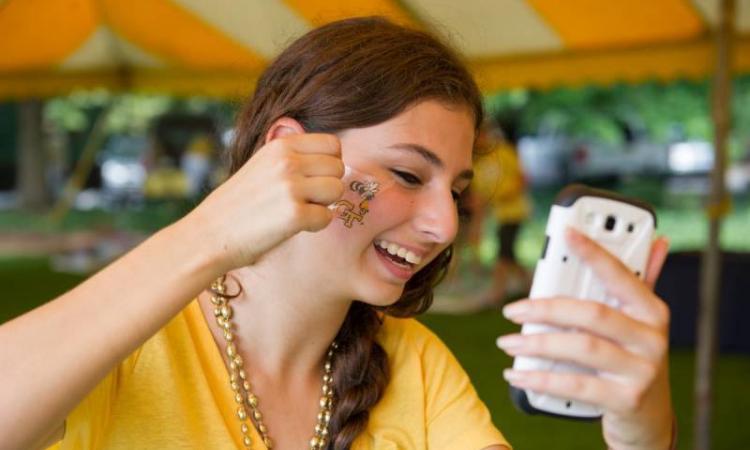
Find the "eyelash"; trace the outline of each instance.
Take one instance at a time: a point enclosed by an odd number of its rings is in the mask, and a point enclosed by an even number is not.
[[[395,169],[391,169],[391,172],[394,174],[407,184],[411,186],[421,186],[422,182],[420,178],[413,174],[399,170]],[[455,203],[459,201],[461,193],[460,192],[452,191],[452,197]]]

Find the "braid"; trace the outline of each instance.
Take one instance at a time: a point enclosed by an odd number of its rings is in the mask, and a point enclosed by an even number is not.
[[[339,345],[334,363],[333,374],[333,386],[335,403],[329,427],[331,439],[328,450],[348,450],[355,439],[366,427],[369,416],[369,410],[379,401],[382,396],[390,377],[387,355],[375,338],[382,322],[374,308],[361,302],[354,302],[351,307],[339,332],[336,341]]]

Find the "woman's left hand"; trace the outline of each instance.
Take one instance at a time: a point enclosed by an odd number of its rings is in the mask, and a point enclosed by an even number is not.
[[[526,355],[571,362],[598,370],[600,375],[593,375],[537,371],[505,371],[505,377],[513,386],[599,405],[604,411],[602,422],[604,439],[611,450],[668,450],[674,425],[668,374],[668,339],[669,311],[667,305],[653,293],[653,288],[667,255],[668,241],[662,237],[653,242],[644,282],[631,273],[620,261],[582,234],[569,229],[568,242],[572,249],[606,286],[607,291],[622,303],[619,310],[600,303],[560,297],[541,301],[523,300],[507,305],[502,312],[514,323],[540,323],[575,330],[531,335],[509,335],[498,338],[498,346],[511,356]]]

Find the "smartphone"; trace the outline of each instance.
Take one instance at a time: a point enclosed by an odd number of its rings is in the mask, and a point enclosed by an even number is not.
[[[529,298],[533,301],[543,301],[546,297],[563,296],[588,301],[602,302],[616,309],[621,303],[608,293],[602,283],[587,266],[568,249],[565,237],[566,228],[571,227],[591,238],[624,263],[637,276],[643,280],[656,225],[656,218],[653,208],[647,203],[611,192],[576,184],[568,186],[558,194],[551,208],[546,228],[546,237],[541,257],[536,266]],[[597,406],[573,400],[511,387],[511,396],[518,409],[531,414],[543,414],[567,418],[594,419],[601,417],[602,411]],[[593,370],[570,363],[533,357],[521,356],[514,359],[513,369],[520,370],[560,371],[584,373],[597,373]],[[561,330],[545,324],[523,324],[522,334],[552,332]]]

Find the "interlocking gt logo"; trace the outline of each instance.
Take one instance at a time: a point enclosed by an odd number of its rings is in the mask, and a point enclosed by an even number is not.
[[[358,193],[363,200],[358,204],[358,211],[355,211],[355,205],[351,202],[343,199],[336,202],[332,205],[338,213],[338,217],[342,220],[347,228],[351,228],[353,223],[358,222],[362,226],[364,217],[369,211],[368,202],[374,198],[379,189],[379,183],[375,181],[370,181],[364,182],[356,180],[350,183],[350,189],[354,192]]]

